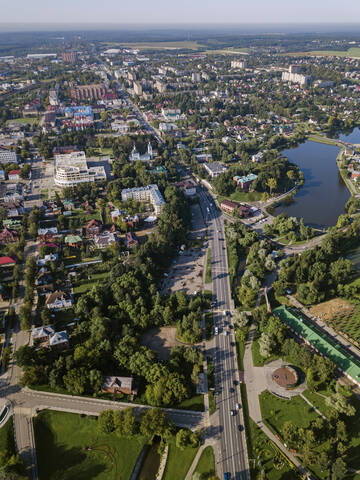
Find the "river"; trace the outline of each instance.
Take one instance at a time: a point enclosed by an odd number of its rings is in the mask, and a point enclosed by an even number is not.
[[[339,152],[339,147],[308,141],[293,149],[286,150],[282,152],[290,161],[298,166],[302,171],[304,175],[304,184],[293,197],[294,201],[289,205],[282,204],[275,208],[275,214],[286,213],[287,216],[303,217],[306,224],[316,227],[326,227],[335,225],[340,214],[344,213],[344,207],[347,201],[350,197],[350,193],[341,177],[337,166],[336,159]]]

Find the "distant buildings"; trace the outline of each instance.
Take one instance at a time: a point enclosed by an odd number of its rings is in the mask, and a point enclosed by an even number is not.
[[[201,73],[195,72],[193,74],[192,72],[191,78],[193,82],[200,82],[201,80]]]
[[[252,155],[252,157],[251,158],[253,163],[261,163],[263,158],[263,154],[262,152],[258,152],[257,154]]]
[[[125,202],[131,199],[141,202],[145,202],[149,201],[153,206],[154,210],[156,214],[160,214],[162,211],[165,204],[165,200],[159,190],[157,185],[153,184],[145,187],[123,189],[121,193],[122,201]]]
[[[134,82],[133,87],[134,93],[139,96],[142,96],[143,92],[142,85],[138,82]]]
[[[225,172],[227,169],[227,167],[221,163],[214,161],[216,162],[208,163],[204,163],[203,165],[205,169],[212,179],[213,178],[214,178]]]
[[[68,128],[79,129],[89,127],[94,124],[94,113],[92,107],[88,106],[73,106],[65,108],[65,112],[66,120],[63,120],[63,125]]]
[[[70,94],[72,99],[79,100],[97,100],[102,98],[107,92],[106,87],[102,84],[95,84],[93,85],[74,86],[70,90]]]
[[[76,61],[77,56],[75,52],[63,52],[61,56],[63,62],[66,63],[75,63]]]
[[[82,152],[73,152],[69,154],[56,155],[54,161],[54,180],[55,184],[61,187],[68,187],[76,185],[80,183],[91,183],[106,180],[106,173],[103,166],[97,166],[89,167],[86,160],[85,152],[81,151]]]

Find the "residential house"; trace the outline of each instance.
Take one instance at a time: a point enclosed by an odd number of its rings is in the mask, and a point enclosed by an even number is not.
[[[137,246],[139,242],[137,236],[132,232],[127,232],[125,236],[124,242],[127,248],[133,248]]]
[[[49,325],[41,327],[33,328],[31,332],[32,340],[37,343],[41,346],[48,346],[49,344],[49,339],[51,335],[54,335],[55,331],[54,327],[50,325]]]
[[[3,256],[1,257],[0,258],[0,268],[12,267],[13,266],[16,264],[16,261],[12,258],[8,256]]]
[[[176,186],[182,190],[186,196],[192,196],[196,194],[196,185],[192,182],[188,180],[184,181],[175,183],[175,187]]]
[[[261,163],[263,158],[263,154],[262,152],[258,152],[257,154],[252,155],[252,157],[251,158],[253,163]]]
[[[39,228],[38,231],[38,236],[39,240],[47,242],[49,241],[53,241],[57,236],[58,238],[58,231],[57,227],[52,227],[48,228]]]
[[[16,182],[20,180],[20,170],[12,170],[8,172],[8,177],[9,181],[16,181]]]
[[[72,301],[71,295],[63,291],[55,291],[47,296],[46,301],[46,305],[48,309],[56,311],[63,310],[69,308],[71,308],[73,304],[73,299]]]
[[[121,393],[129,395],[137,395],[138,391],[135,385],[134,378],[132,377],[108,376],[106,376],[101,387],[101,391],[106,393],[110,393],[114,394]]]
[[[5,227],[1,233],[0,234],[0,244],[7,244],[17,242],[19,239],[19,235],[17,231],[13,230],[11,230]]]
[[[94,237],[94,241],[96,248],[103,249],[108,247],[118,242],[118,238],[116,234],[117,233],[107,231],[105,232],[104,232],[99,235],[95,235]]]
[[[67,246],[75,248],[79,248],[82,244],[82,238],[78,235],[67,235],[64,241]]]
[[[51,336],[49,341],[50,347],[58,349],[64,349],[69,347],[69,342],[68,338],[67,333],[64,329],[64,331],[56,332]]]
[[[101,233],[103,227],[102,222],[99,221],[95,219],[93,219],[88,222],[87,222],[85,227],[86,233],[86,234],[88,237],[92,237]]]

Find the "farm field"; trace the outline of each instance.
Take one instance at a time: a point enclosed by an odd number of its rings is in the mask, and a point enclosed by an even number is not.
[[[354,47],[350,48],[346,51],[326,50],[318,51],[300,52],[288,53],[285,55],[302,56],[306,55],[313,56],[332,56],[356,58],[360,58],[360,48],[358,47]]]
[[[360,305],[356,300],[350,303],[349,301],[339,298],[337,298],[332,300],[319,304],[310,308],[311,314],[316,316],[328,324],[340,333],[344,334],[360,344]]]
[[[161,42],[127,43],[122,43],[121,46],[127,48],[131,48],[141,50],[155,49],[159,50],[166,49],[164,50],[184,49],[188,49],[197,50],[204,46],[195,41],[171,41],[169,42]]]
[[[34,420],[35,435],[39,475],[39,480],[71,480],[75,478],[79,480],[129,480],[138,456],[146,442],[145,438],[141,436],[128,438],[118,436],[114,433],[110,434],[103,434],[98,431],[96,417],[89,417],[76,414],[53,411],[41,411]]]

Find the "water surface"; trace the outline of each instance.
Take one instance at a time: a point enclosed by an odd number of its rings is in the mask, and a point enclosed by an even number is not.
[[[276,208],[275,215],[285,212],[288,216],[303,217],[305,224],[311,225],[315,227],[326,227],[335,225],[340,214],[344,213],[344,207],[347,201],[351,196],[338,170],[336,159],[339,152],[339,147],[308,141],[293,149],[286,150],[282,152],[290,161],[298,166],[303,171],[305,183],[294,196],[294,202],[289,205],[282,204]]]

